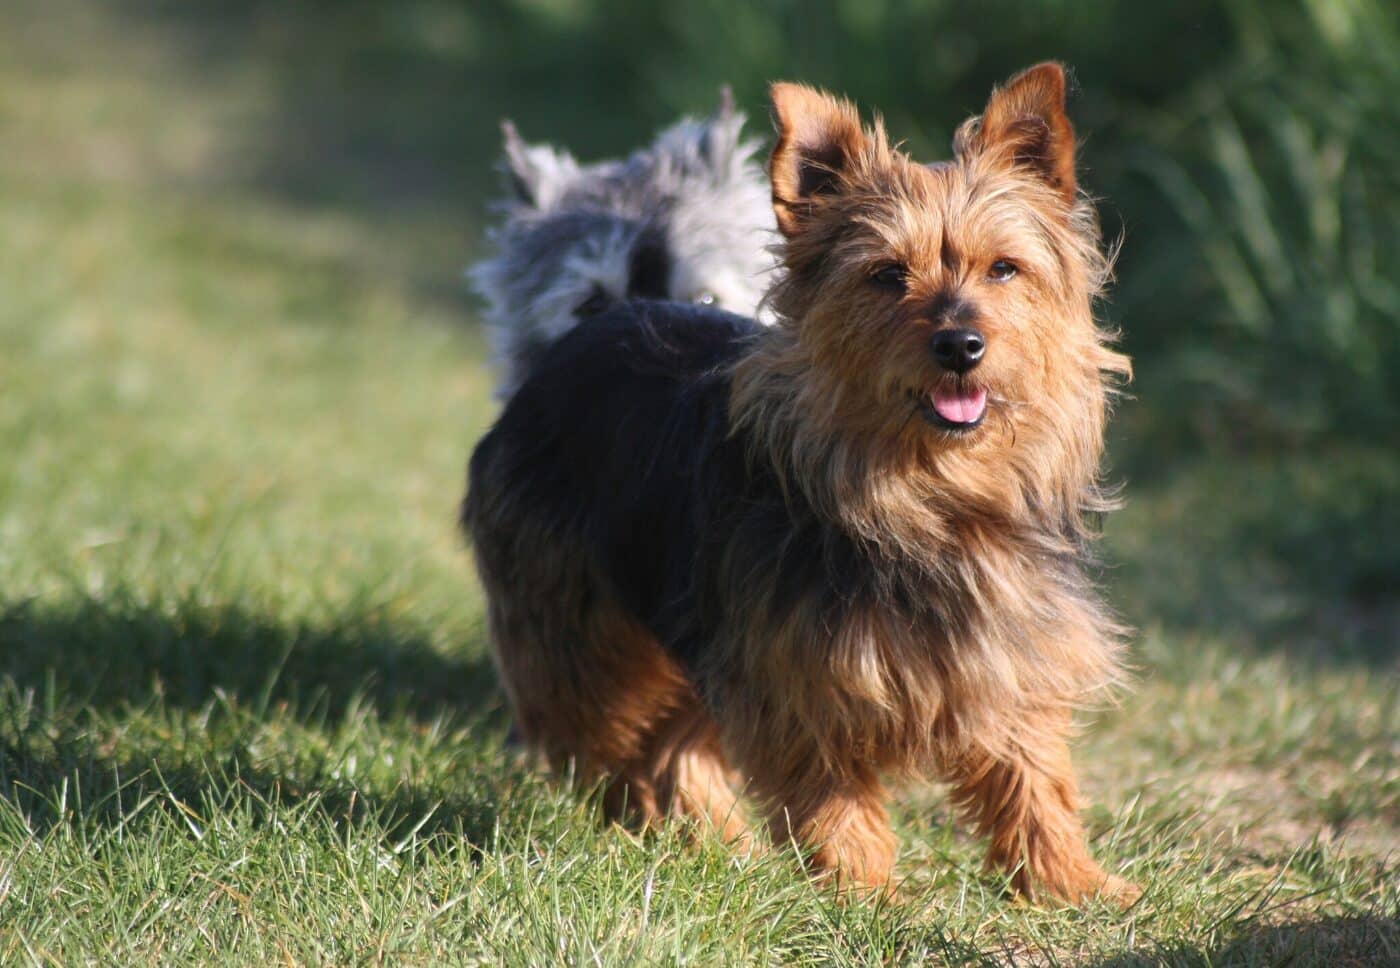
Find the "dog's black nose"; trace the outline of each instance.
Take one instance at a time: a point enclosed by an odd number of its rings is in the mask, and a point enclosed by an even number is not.
[[[985,340],[981,333],[971,329],[962,328],[941,330],[934,335],[931,342],[932,354],[941,367],[955,373],[964,374],[977,366],[985,352]]]

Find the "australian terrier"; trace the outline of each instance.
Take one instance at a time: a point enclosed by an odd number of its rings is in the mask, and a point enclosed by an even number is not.
[[[1119,631],[1084,572],[1094,519],[1107,505],[1096,482],[1111,382],[1130,368],[1094,321],[1093,303],[1110,273],[1092,207],[1078,189],[1062,67],[1044,63],[1013,78],[956,135],[952,161],[919,164],[891,145],[879,119],[865,128],[852,104],[798,84],[771,87],[778,137],[769,168],[782,268],[768,296],[778,323],[769,329],[716,310],[665,302],[629,302],[574,328],[545,351],[473,455],[463,517],[489,598],[489,626],[497,662],[524,741],[587,781],[600,781],[610,811],[698,817],[735,842],[748,838],[735,787],[752,796],[775,842],[796,841],[813,871],[846,887],[887,888],[896,851],[882,778],[932,772],[943,778],[1017,889],[1077,901],[1100,895],[1127,903],[1138,890],[1095,863],[1086,846],[1067,741],[1073,708],[1119,678]]]

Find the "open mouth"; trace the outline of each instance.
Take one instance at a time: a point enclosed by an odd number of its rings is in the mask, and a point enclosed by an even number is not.
[[[931,423],[946,430],[965,431],[977,427],[984,419],[987,408],[987,392],[985,388],[975,388],[960,384],[944,383],[931,393],[919,397],[917,401],[921,414]]]

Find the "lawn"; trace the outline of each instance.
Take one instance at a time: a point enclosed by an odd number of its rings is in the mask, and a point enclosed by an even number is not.
[[[535,964],[964,963],[1333,965],[1400,962],[1400,696],[1393,641],[1361,641],[1385,628],[1316,607],[1307,637],[1275,643],[1264,618],[1190,626],[1177,613],[1222,607],[1205,599],[1265,587],[1225,545],[1184,539],[1181,524],[1207,505],[1214,520],[1253,514],[1262,479],[1307,492],[1304,464],[1283,485],[1250,463],[1129,483],[1129,509],[1109,523],[1110,580],[1135,623],[1136,686],[1115,707],[1088,718],[1079,746],[1096,854],[1147,888],[1133,910],[1034,908],[1009,900],[936,788],[908,789],[896,811],[906,884],[900,904],[845,903],[810,885],[783,852],[743,860],[674,830],[641,838],[601,823],[590,801],[541,775],[506,744],[508,721],[486,656],[481,594],[454,523],[467,452],[494,412],[482,342],[459,274],[478,242],[477,196],[452,194],[452,169],[403,176],[435,192],[376,190],[397,178],[393,156],[335,167],[309,192],[295,139],[258,58],[217,56],[179,21],[64,0],[17,0],[0,11],[0,738],[0,963],[9,964]],[[1356,474],[1381,494],[1395,482],[1395,464],[1365,457]]]

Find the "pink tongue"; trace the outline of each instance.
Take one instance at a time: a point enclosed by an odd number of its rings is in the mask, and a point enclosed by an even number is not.
[[[986,389],[980,389],[960,392],[950,388],[940,388],[933,394],[933,404],[936,412],[946,420],[953,423],[973,423],[982,416],[986,405]]]

